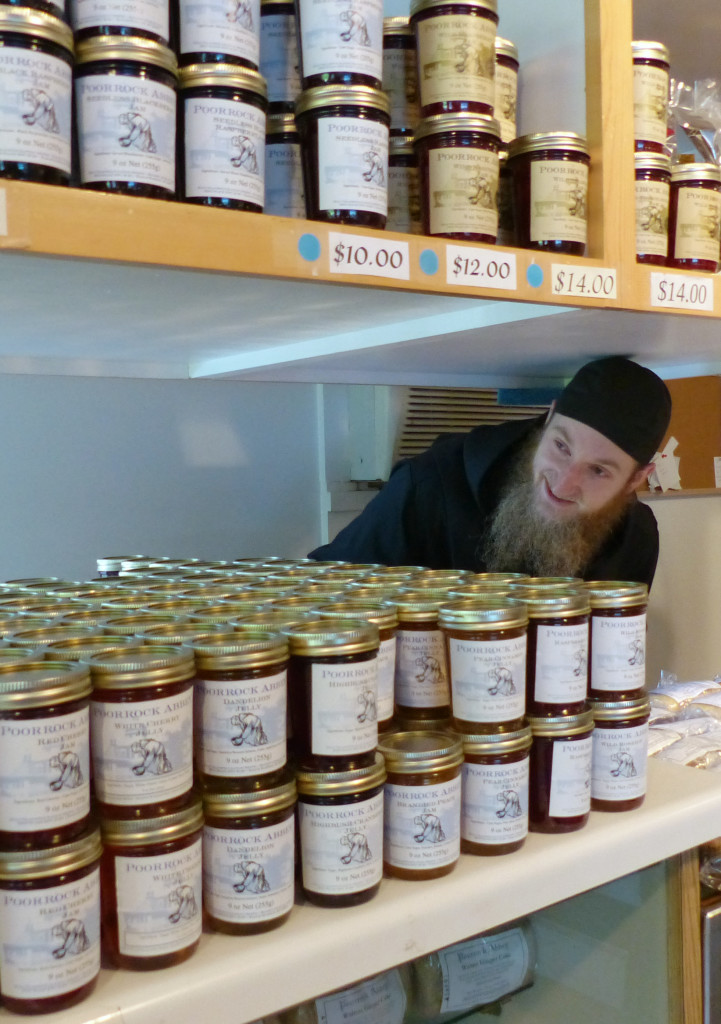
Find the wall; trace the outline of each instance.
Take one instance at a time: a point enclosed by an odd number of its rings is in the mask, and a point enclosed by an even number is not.
[[[280,554],[290,557],[304,556],[318,541],[319,520],[316,389],[311,385],[175,380],[140,380],[0,375],[0,476],[3,486],[0,544],[0,579],[52,575],[85,580],[95,575],[95,558],[105,554],[142,553],[224,559],[244,555]]]

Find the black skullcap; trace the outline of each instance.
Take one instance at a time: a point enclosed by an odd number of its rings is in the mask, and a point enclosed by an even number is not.
[[[556,403],[555,411],[587,425],[598,431],[641,464],[647,464],[656,452],[667,430],[671,414],[671,396],[665,384],[655,373],[624,357],[611,356],[588,363],[579,370],[562,392]]]

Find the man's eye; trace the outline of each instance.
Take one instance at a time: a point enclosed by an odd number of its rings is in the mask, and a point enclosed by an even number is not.
[[[565,453],[568,452],[568,448],[566,444],[562,441],[558,439],[554,439],[554,443],[558,451]]]
[[[593,475],[597,477],[602,478],[608,476],[607,471],[604,467],[600,466],[593,466],[592,471]]]

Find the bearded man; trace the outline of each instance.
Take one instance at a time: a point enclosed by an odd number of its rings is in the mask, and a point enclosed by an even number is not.
[[[513,571],[539,575],[579,576],[586,579],[622,579],[652,584],[658,556],[658,530],[651,508],[637,500],[635,492],[653,468],[651,461],[667,430],[671,413],[671,398],[665,384],[655,373],[623,357],[607,357],[582,366],[544,417],[476,428],[467,434],[442,436],[423,454],[395,466],[388,482],[362,513],[329,543],[309,553],[315,559],[490,571]]]

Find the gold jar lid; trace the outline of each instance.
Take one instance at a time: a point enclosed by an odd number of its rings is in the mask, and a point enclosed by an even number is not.
[[[330,618],[355,619],[372,623],[380,629],[396,629],[398,622],[398,615],[396,606],[389,602],[346,599],[335,601],[328,604],[318,605],[317,612],[321,618]]]
[[[567,590],[571,588],[585,588],[585,583],[580,577],[562,576],[530,577],[512,582],[513,589],[521,592],[527,589],[537,591],[541,589],[552,588]]]
[[[588,593],[582,590],[567,590],[551,588],[533,590],[533,589],[514,590],[518,599],[524,602],[527,608],[529,619],[564,616],[581,616],[590,614],[590,603]]]
[[[380,90],[371,87],[358,85],[323,85],[304,90],[295,101],[295,113],[297,117],[310,112],[338,106],[346,106],[362,108],[369,108],[390,116],[390,103],[388,95]]]
[[[594,724],[594,714],[592,710],[586,710],[577,714],[561,716],[528,716],[527,721],[530,726],[534,737],[552,737],[577,735],[592,731]]]
[[[518,50],[516,45],[512,41],[496,35],[495,46],[496,57],[506,57],[518,62]]]
[[[418,729],[409,731],[382,734],[379,738],[378,751],[385,757],[387,772],[407,774],[454,768],[463,764],[463,750],[461,740],[453,733],[441,731],[428,731]]]
[[[182,644],[227,630],[227,623],[216,623],[184,621],[174,623],[148,627],[147,629],[136,634],[135,639],[145,644],[155,644],[176,646]]]
[[[178,72],[176,55],[170,48],[156,41],[135,36],[109,35],[96,37],[76,42],[76,64],[83,64],[99,61],[136,61],[140,63],[149,63],[171,73],[177,78]],[[122,560],[121,570],[151,567],[158,560],[153,558],[131,557]]]
[[[3,642],[0,646],[0,663],[4,663],[20,661],[24,662],[26,658],[36,657],[34,648],[28,647],[20,647]],[[61,655],[54,655],[59,659]]]
[[[375,752],[373,765],[347,771],[338,771],[326,772],[309,770],[301,765],[296,773],[297,791],[299,795],[326,796],[336,796],[351,795],[372,789],[382,784],[386,778],[386,769],[384,759],[379,752]]]
[[[67,603],[60,597],[54,599],[51,595],[43,594],[24,593],[11,596],[4,596],[0,598],[0,614],[23,614],[35,608],[46,609],[61,606],[66,607]]]
[[[127,846],[150,845],[175,841],[190,835],[202,828],[204,821],[202,801],[199,797],[194,797],[189,805],[176,812],[151,818],[120,819],[102,818],[101,823],[102,836],[105,843],[115,846]]]
[[[392,36],[401,36],[415,38],[414,34],[414,30],[410,23],[410,20],[408,16],[383,17],[383,37]]]
[[[591,609],[619,608],[646,605],[648,600],[648,586],[644,583],[624,581],[588,581],[585,586],[589,594]]]
[[[80,666],[72,662],[37,659],[0,663],[0,711],[25,711],[45,706],[71,702],[87,697],[92,691],[90,675],[87,666]]]
[[[458,599],[479,598],[486,600],[494,600],[498,598],[506,598],[514,596],[514,589],[510,584],[492,583],[463,583],[449,590],[447,596],[449,601]]]
[[[227,87],[249,91],[266,100],[267,96],[267,81],[258,71],[236,65],[224,63],[197,63],[181,67],[178,72],[180,88],[211,87]],[[212,563],[199,563],[205,567],[220,566],[228,563],[214,562]]]
[[[487,14],[492,16],[496,22],[498,21],[497,10],[497,0],[411,0],[410,13],[411,17],[419,12],[446,6],[452,3],[454,7],[459,5],[480,10]]]
[[[633,59],[648,59],[659,60],[669,64],[670,60],[670,54],[667,46],[657,41],[640,40],[631,42]]]
[[[671,169],[671,183],[678,183],[698,180],[716,183],[721,183],[721,169],[717,164],[697,162],[699,163],[686,163],[673,165]]]
[[[650,697],[644,696],[636,699],[621,701],[609,701],[591,700],[590,702],[595,722],[612,722],[645,717],[650,714],[651,706]]]
[[[469,570],[455,569],[423,569],[413,576],[410,585],[422,587],[445,586],[447,587],[468,578],[473,575]]]
[[[171,614],[177,617],[183,617],[191,610],[203,606],[205,603],[202,598],[197,595],[190,595],[185,597],[177,596],[165,599],[147,600],[143,610],[151,613],[154,612]]]
[[[270,136],[284,134],[289,134],[297,136],[297,127],[295,121],[295,115],[291,112],[280,112],[268,114],[266,121],[266,135]]]
[[[452,628],[465,631],[510,629],[526,627],[528,623],[528,615],[525,605],[521,601],[508,598],[496,598],[492,596],[488,598],[471,597],[453,600],[441,606],[438,620],[441,627]]]
[[[635,171],[660,171],[670,176],[671,166],[670,157],[666,154],[658,153],[654,153],[642,151],[634,153]]]
[[[192,651],[166,645],[141,645],[126,649],[122,648],[96,653],[83,660],[83,664],[89,666],[94,687],[101,690],[115,690],[181,682],[192,679],[195,673],[195,665]]]
[[[55,620],[47,620],[61,624],[71,624],[97,626],[104,630],[105,624],[110,614],[107,609],[85,608],[81,605],[78,610],[67,612]]]
[[[73,32],[69,25],[56,16],[42,11],[24,7],[9,6],[1,5],[0,10],[0,33],[7,31],[41,38],[54,43],[73,53]]]
[[[31,619],[21,614],[11,614],[0,618],[0,637],[5,637],[21,629],[31,625],[36,626],[40,624],[38,619]],[[50,618],[45,620],[45,624],[51,625],[54,621]]]
[[[529,578],[529,574],[518,572],[488,572],[472,573],[468,580],[469,583],[487,583],[491,584],[496,583],[504,584],[514,582],[521,582]]]
[[[302,564],[269,572],[267,579],[275,579],[279,581],[283,581],[288,580],[294,582],[301,582],[305,580],[316,578],[321,578],[324,574],[324,570],[313,563]]]
[[[253,632],[226,632],[204,637],[190,643],[193,650],[198,671],[231,671],[235,669],[250,669],[284,663],[288,657],[288,640],[278,633],[261,631]]]
[[[409,588],[401,588],[396,592],[388,593],[387,598],[397,607],[399,621],[437,621],[440,607],[447,601],[447,589],[432,591],[417,590]]]
[[[23,578],[5,581],[0,587],[1,591],[10,590],[16,590],[21,591],[26,590],[30,592],[46,592],[48,588],[54,585],[63,584],[71,585],[72,581],[63,580],[56,577],[36,577],[32,578]],[[8,9],[1,7],[0,11]]]
[[[30,881],[56,875],[62,875],[84,868],[98,861],[102,853],[101,834],[99,828],[93,830],[70,843],[43,849],[15,851],[0,850],[0,881],[12,882],[23,881]]]
[[[465,755],[488,755],[492,756],[528,750],[532,742],[532,731],[530,726],[525,726],[520,729],[505,733],[489,734],[459,734]]]
[[[281,627],[283,634],[287,637],[290,655],[311,657],[316,656],[332,656],[361,653],[378,649],[380,641],[377,626],[371,623],[354,622],[340,618],[314,619]]]
[[[298,591],[298,596],[305,597],[312,597],[319,601],[324,601],[331,600],[336,597],[344,596],[350,598],[350,591],[346,584],[341,581],[337,582],[327,581],[329,582],[308,582],[303,584]]]
[[[231,600],[203,605],[197,605],[187,610],[187,618],[193,623],[204,623],[208,625],[223,625],[246,614],[251,614],[260,611],[269,604],[253,599],[248,600]]]
[[[312,595],[304,595],[300,593],[293,593],[272,600],[268,606],[269,610],[278,609],[289,609],[292,611],[299,611],[311,613],[315,612],[319,603],[318,598]]]
[[[8,635],[6,639],[10,642],[19,646],[34,647],[44,646],[59,640],[88,637],[99,633],[99,627],[68,624],[56,624],[51,624],[29,629],[23,629]]]
[[[140,646],[139,638],[128,636],[117,636],[94,632],[92,636],[68,638],[48,643],[43,652],[43,657],[51,660],[55,659],[75,661],[83,661],[95,653],[109,651],[119,648],[125,649],[132,646]]]
[[[334,578],[338,574],[349,573],[359,575],[382,570],[386,567],[379,563],[362,563],[342,562],[337,565],[331,565],[327,567],[326,572]],[[315,563],[319,566],[323,563]]]
[[[408,579],[426,571],[427,567],[423,566],[407,566],[400,565],[396,566],[382,566],[366,575],[365,579],[370,581],[378,579],[381,580]]]
[[[294,806],[297,798],[297,789],[295,777],[274,786],[249,792],[215,792],[208,790],[203,793],[203,805],[206,817],[217,817],[230,819],[274,813]]]
[[[100,606],[104,611],[106,617],[115,613],[120,613],[124,611],[139,611],[145,608],[148,602],[148,596],[143,592],[127,593],[121,597],[115,597],[105,602]]]
[[[568,132],[542,132],[525,135],[512,140],[509,145],[509,159],[521,155],[548,150],[566,150],[572,153],[590,157],[586,138],[576,133]]]
[[[158,611],[146,611],[135,614],[119,615],[111,615],[106,618],[102,628],[107,632],[115,634],[132,635],[152,625],[166,623],[172,623],[178,621],[178,616]]]

